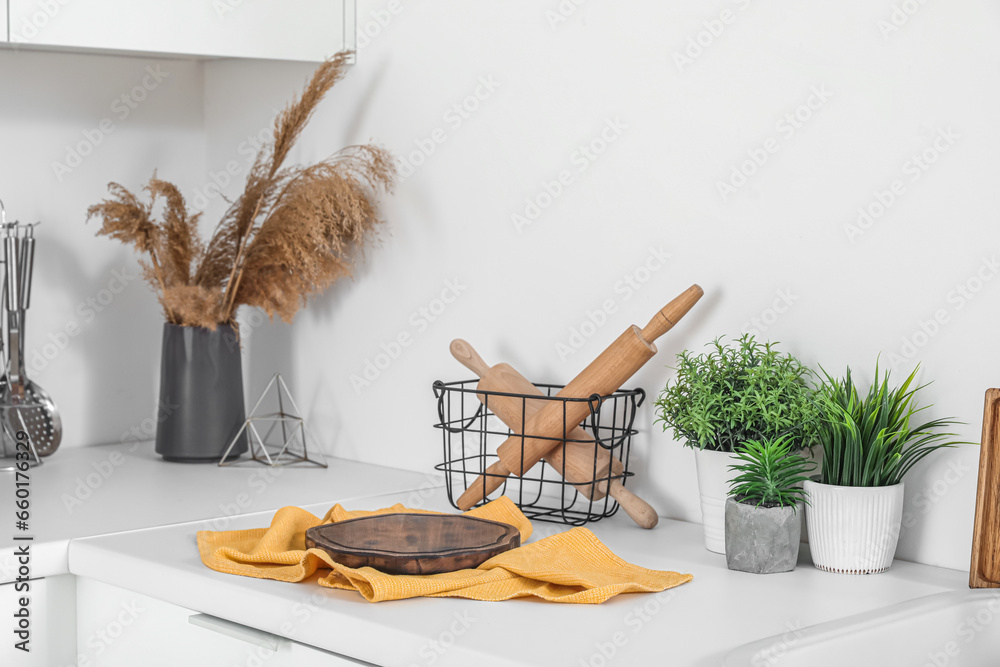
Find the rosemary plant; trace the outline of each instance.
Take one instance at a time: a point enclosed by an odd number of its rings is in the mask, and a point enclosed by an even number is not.
[[[775,343],[758,343],[752,335],[746,334],[735,341],[725,345],[720,338],[709,344],[710,353],[694,354],[686,350],[678,354],[675,380],[662,391],[656,403],[658,417],[654,422],[662,422],[664,430],[671,427],[675,438],[694,448],[732,452],[748,440],[768,440],[788,435],[795,450],[813,446],[820,412],[806,379],[813,373],[792,356],[778,352]]]

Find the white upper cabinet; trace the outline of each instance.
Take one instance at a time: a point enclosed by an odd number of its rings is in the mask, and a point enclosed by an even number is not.
[[[212,58],[255,58],[281,60],[320,61],[341,50],[354,48],[354,0],[7,0],[9,29],[5,31],[11,44],[30,48],[173,55]]]

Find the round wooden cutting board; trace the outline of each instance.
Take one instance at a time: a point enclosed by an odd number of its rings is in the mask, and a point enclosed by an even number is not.
[[[306,533],[306,547],[323,549],[336,562],[352,568],[369,567],[391,574],[434,574],[476,567],[495,555],[520,546],[520,532],[511,525],[467,516],[393,513],[349,520],[310,528]]]

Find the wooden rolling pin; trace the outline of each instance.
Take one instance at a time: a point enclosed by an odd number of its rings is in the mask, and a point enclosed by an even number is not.
[[[631,326],[599,356],[556,395],[584,399],[592,395],[609,395],[616,391],[658,351],[653,342],[672,328],[704,294],[699,285],[693,285],[655,314],[643,329]],[[532,467],[554,447],[560,445],[566,434],[586,418],[590,411],[589,402],[563,402],[546,401],[546,405],[525,423],[524,435],[513,435],[498,447],[499,460],[489,467],[486,474],[480,475],[459,498],[456,504],[463,510],[468,510],[503,484],[504,478],[512,473],[519,476]]]
[[[565,479],[572,484],[589,500],[598,501],[609,493],[629,516],[642,528],[651,529],[658,523],[657,513],[649,504],[626,489],[620,478],[610,479],[610,486],[607,478],[624,475],[624,467],[619,459],[598,445],[585,429],[576,426],[567,436],[565,448],[559,443],[543,457],[553,469],[560,473],[565,472]],[[452,342],[450,348],[454,357],[481,378],[476,389],[483,391],[545,396],[542,392],[509,364],[503,363],[490,367],[466,341],[458,339]],[[518,397],[477,394],[480,400],[511,429],[517,431],[550,400],[524,400]]]

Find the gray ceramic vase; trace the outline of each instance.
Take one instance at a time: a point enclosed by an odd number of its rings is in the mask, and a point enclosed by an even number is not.
[[[730,496],[725,503],[725,549],[728,569],[759,574],[786,572],[794,570],[798,559],[801,534],[801,507],[794,512],[792,507],[779,507],[769,508],[740,503]]]
[[[243,426],[245,415],[240,345],[233,327],[223,325],[212,331],[197,327],[188,327],[165,323],[163,332],[158,419],[155,451],[168,461],[187,462],[218,462],[228,446]],[[244,431],[229,456],[235,456],[248,450]]]

